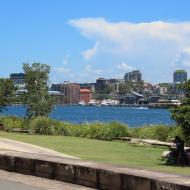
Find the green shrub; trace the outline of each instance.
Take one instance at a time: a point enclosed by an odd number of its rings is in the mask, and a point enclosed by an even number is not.
[[[103,131],[102,138],[106,140],[112,140],[116,138],[116,137],[129,136],[130,136],[130,135],[127,125],[117,122],[112,122],[110,123],[109,123],[105,125],[105,129]]]
[[[60,122],[56,121],[46,117],[38,117],[33,120],[32,119],[31,126],[32,132],[36,134],[55,135],[59,135],[59,132]]]
[[[23,120],[21,118],[15,117],[10,116],[12,117],[1,116],[3,117],[0,117],[0,124],[3,125],[4,129],[4,130],[9,132],[14,128],[21,128],[21,127]]]
[[[80,131],[80,129],[79,125],[67,122],[60,122],[59,133],[60,135],[69,136],[80,136],[79,129]]]
[[[179,126],[173,126],[172,129],[171,129],[169,134],[168,135],[167,141],[169,141],[176,136],[180,136],[183,140],[184,138],[183,129]]]
[[[147,139],[151,139],[163,141],[168,141],[178,135],[181,136],[182,134],[181,128],[176,126],[157,125],[156,125],[152,125],[154,126],[150,126],[135,128],[131,129],[132,136],[138,138]]]
[[[127,125],[122,124],[117,122],[105,123],[95,122],[93,123],[84,123],[82,124],[77,126],[77,125],[71,127],[70,131],[70,135],[74,136],[78,136],[88,138],[104,140],[112,140],[116,138],[117,137],[123,136],[127,136],[129,135],[129,131]]]

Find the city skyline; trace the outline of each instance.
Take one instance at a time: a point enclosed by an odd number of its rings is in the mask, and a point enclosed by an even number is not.
[[[91,82],[100,77],[109,78],[123,78],[124,74],[133,70],[140,70],[143,74],[143,79],[148,82],[156,83],[161,82],[171,82],[174,70],[179,69],[185,69],[189,75],[190,65],[190,13],[188,13],[188,8],[190,4],[187,0],[171,0],[167,1],[151,2],[147,0],[141,1],[127,1],[121,0],[117,2],[103,1],[97,0],[92,2],[66,1],[55,0],[54,2],[49,0],[19,1],[8,0],[0,2],[1,42],[1,49],[0,60],[1,64],[0,77],[9,77],[10,73],[22,72],[22,63],[26,62],[30,63],[35,62],[45,63],[51,65],[52,70],[50,79],[52,83],[58,83],[67,80],[75,82]]]

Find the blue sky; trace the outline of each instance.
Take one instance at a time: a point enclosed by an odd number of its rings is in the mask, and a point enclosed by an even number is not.
[[[168,82],[172,81],[172,74],[174,69],[186,69],[190,74],[190,15],[189,10],[190,4],[189,0],[103,0],[0,0],[0,63],[1,67],[0,72],[0,77],[8,77],[11,72],[22,72],[22,63],[25,62],[31,63],[36,62],[50,64],[52,69],[50,82],[62,82],[66,80],[74,82],[94,82],[97,77],[116,78],[122,78],[125,72],[137,69],[141,70],[145,81],[156,83],[159,82]]]

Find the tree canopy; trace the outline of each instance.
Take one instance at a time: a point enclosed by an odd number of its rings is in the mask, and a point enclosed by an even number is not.
[[[27,64],[23,64],[23,68],[25,75],[25,80],[26,88],[27,92],[25,93],[23,98],[23,102],[26,106],[27,110],[26,115],[26,117],[30,119],[33,118],[40,116],[48,116],[48,115],[51,111],[53,107],[53,101],[52,97],[48,94],[48,83],[50,70],[50,66],[45,64],[35,63],[31,65]]]
[[[182,104],[178,107],[172,110],[172,117],[176,122],[176,123],[182,127],[184,135],[186,142],[190,143],[190,80],[189,80],[184,84],[182,85],[182,89],[183,88],[185,92],[185,96],[183,100],[182,99]]]
[[[13,83],[10,79],[0,79],[0,111],[8,105],[12,103],[13,103],[15,95],[15,90],[16,90]]]

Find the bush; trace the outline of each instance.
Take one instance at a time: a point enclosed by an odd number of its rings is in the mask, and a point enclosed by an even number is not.
[[[38,117],[33,120],[32,119],[31,126],[32,132],[36,134],[55,135],[58,135],[59,133],[60,122],[52,120],[52,119],[45,117]]]
[[[112,140],[116,138],[117,137],[123,136],[127,136],[129,135],[129,131],[127,125],[122,124],[117,122],[105,123],[95,122],[93,123],[84,123],[79,126],[77,126],[73,127],[73,131],[72,136],[78,136],[88,138],[104,140]]]
[[[79,133],[80,129],[80,126],[76,124],[74,124],[67,122],[60,122],[59,133],[60,135],[69,136],[80,136],[80,131]]]
[[[107,140],[111,140],[117,137],[122,136],[129,136],[129,131],[128,126],[117,122],[106,123],[96,122],[92,123],[74,124],[66,122],[61,122],[61,126],[59,128],[59,133],[60,135],[71,136],[81,137],[94,139]]]
[[[132,136],[138,138],[147,139],[151,139],[163,141],[168,141],[172,139],[173,138],[178,135],[178,136],[182,136],[182,131],[180,127],[176,126],[170,126],[160,125],[156,125],[154,126],[150,126],[135,128],[131,129]]]
[[[5,131],[9,132],[12,131],[13,128],[21,128],[22,126],[22,122],[24,121],[20,118],[16,117],[7,117],[3,116],[5,117],[0,117],[0,123],[3,127]]]

